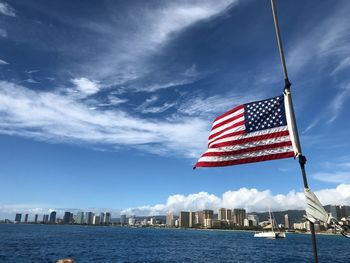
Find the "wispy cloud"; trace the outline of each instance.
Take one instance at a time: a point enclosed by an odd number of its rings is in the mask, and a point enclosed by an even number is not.
[[[334,98],[331,102],[329,106],[330,110],[330,119],[329,117],[328,123],[331,123],[335,121],[340,113],[346,101],[349,99],[350,95],[350,84],[348,84],[348,85],[340,89],[336,96]]]
[[[245,95],[239,94],[235,95],[231,94],[227,94],[210,96],[206,97],[199,95],[193,97],[187,100],[179,106],[178,110],[180,113],[192,116],[206,116],[214,114],[223,113],[228,110],[245,102],[253,101],[264,96],[257,92],[253,92]]]
[[[245,208],[249,212],[259,212],[266,211],[270,208],[274,211],[281,211],[291,209],[305,209],[305,201],[303,192],[297,192],[293,190],[286,194],[281,194],[273,195],[270,190],[260,191],[256,189],[240,188],[241,189],[224,192],[221,197],[206,192],[202,192],[186,195],[177,194],[169,196],[166,202],[162,204],[157,204],[153,206],[148,205],[125,209],[121,212],[130,215],[142,215],[146,216],[164,214],[169,211],[177,213],[181,211],[196,211],[206,209],[212,209],[215,211],[222,207],[231,208]],[[315,192],[318,197],[323,204],[337,204],[350,205],[350,184],[339,184],[336,188],[330,189],[323,189]]]
[[[159,6],[147,5],[143,5],[132,8],[125,13],[122,19],[111,14],[109,15],[114,18],[108,23],[102,24],[95,22],[80,23],[85,28],[99,35],[99,38],[103,40],[104,45],[103,49],[92,57],[89,62],[82,65],[84,72],[89,71],[89,75],[101,81],[106,85],[118,85],[139,79],[156,70],[156,66],[149,62],[150,56],[161,53],[163,47],[184,30],[198,22],[209,19],[222,12],[227,8],[238,2],[238,0],[200,1],[181,1],[162,2]],[[196,69],[186,70],[187,74],[181,79],[174,77],[173,79],[161,80],[156,79],[151,83],[147,85],[132,85],[128,86],[133,90],[142,91],[153,91],[186,84],[195,77]],[[126,26],[129,30],[125,33],[120,25],[120,21],[128,21]],[[118,27],[113,24],[118,22]]]
[[[8,34],[7,36],[7,31],[3,29],[0,28],[0,36],[4,38],[7,38]]]
[[[8,65],[9,63],[1,59],[0,60],[0,65]]]
[[[330,183],[350,183],[350,161],[348,160],[343,160],[339,162],[327,162],[323,163],[320,167],[324,169],[320,172],[316,172],[313,176],[314,179]]]
[[[26,79],[22,82],[25,82],[35,84],[40,83],[32,78],[27,78],[29,79]]]
[[[287,51],[287,60],[289,68],[295,74],[311,63],[315,66],[319,66],[327,60],[333,58],[340,62],[333,71],[333,74],[345,68],[348,63],[346,59],[348,56],[350,49],[348,42],[350,35],[347,25],[350,21],[348,14],[350,6],[347,2],[343,2],[333,13],[333,15],[327,17],[318,23],[316,28],[313,23],[306,24],[303,31],[302,29],[298,36]]]
[[[176,105],[176,103],[167,103],[167,102],[160,106],[154,106],[154,104],[157,100],[158,102],[158,96],[154,95],[147,99],[146,100],[146,101],[137,107],[136,110],[143,113],[161,113]]]
[[[208,125],[207,121],[199,118],[183,118],[176,120],[151,120],[134,117],[128,113],[120,110],[109,110],[103,111],[99,110],[91,111],[88,106],[71,96],[47,92],[36,92],[19,85],[7,82],[0,82],[0,112],[2,119],[0,126],[0,133],[17,135],[34,138],[40,140],[44,140],[105,145],[112,148],[116,148],[122,145],[132,147],[139,147],[147,144],[154,149],[160,148],[167,153],[179,154],[192,157],[198,155],[203,149],[207,137]]]
[[[15,11],[11,6],[4,2],[0,2],[0,13],[7,16],[16,17],[16,15]]]

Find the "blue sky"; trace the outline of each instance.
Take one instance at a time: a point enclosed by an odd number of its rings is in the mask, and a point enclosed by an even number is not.
[[[11,216],[15,212],[45,213],[51,209],[111,210],[116,216],[121,212],[144,214],[156,214],[171,210],[229,207],[245,207],[249,210],[264,210],[267,202],[275,209],[303,207],[302,182],[297,161],[289,159],[231,167],[191,170],[195,161],[206,148],[206,141],[213,118],[238,104],[279,95],[284,87],[269,1],[252,1],[223,0],[219,1],[76,1],[0,1],[0,192],[0,217]],[[309,183],[324,203],[350,204],[349,103],[350,92],[349,75],[350,60],[349,1],[310,1],[301,4],[291,0],[277,1],[288,68],[303,151],[308,160],[307,167]]]

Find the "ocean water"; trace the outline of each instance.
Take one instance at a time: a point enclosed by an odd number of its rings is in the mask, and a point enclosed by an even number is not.
[[[91,262],[95,263],[99,262],[103,263],[136,262],[144,263],[153,262],[295,262],[313,262],[311,242],[311,235],[301,234],[289,234],[286,239],[273,240],[253,238],[253,232],[187,230],[173,229],[132,228],[110,227],[102,227],[63,225],[12,225],[0,224],[0,263],[26,263],[55,262],[61,258],[73,258],[78,263]],[[350,240],[341,236],[323,235],[317,235],[319,258],[319,262],[350,262]]]

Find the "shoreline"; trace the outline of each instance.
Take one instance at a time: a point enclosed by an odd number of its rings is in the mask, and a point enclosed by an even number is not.
[[[177,227],[155,226],[129,226],[123,225],[125,226],[119,225],[94,225],[72,224],[53,224],[31,223],[21,223],[17,224],[13,223],[0,223],[0,225],[17,225],[15,226],[22,225],[20,226],[27,225],[50,226],[59,226],[92,227],[103,227],[120,228],[139,229],[143,229],[176,230],[197,231],[201,231],[224,232],[246,232],[250,233],[254,232],[261,232],[260,230],[242,229],[224,229],[202,228],[185,228]],[[337,236],[341,235],[340,233],[318,232],[316,232],[316,235],[332,235]],[[286,234],[304,234],[309,235],[312,233],[310,232],[302,232],[298,231],[288,232],[287,230]]]

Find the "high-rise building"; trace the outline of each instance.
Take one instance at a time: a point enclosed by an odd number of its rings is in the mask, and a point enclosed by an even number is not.
[[[233,209],[233,218],[234,224],[236,224],[238,226],[244,226],[244,219],[246,219],[246,210],[244,209]]]
[[[347,213],[346,208],[345,206],[337,205],[327,205],[326,207],[325,205],[325,210],[329,213],[331,213],[332,217],[334,217],[338,220],[340,220],[345,217],[347,216],[346,211]]]
[[[206,219],[213,219],[214,214],[213,210],[203,210],[203,218]]]
[[[64,215],[63,220],[63,224],[68,224],[72,223],[73,214],[70,212],[65,212]]]
[[[196,224],[196,215],[195,217],[196,213],[194,212],[189,212],[189,227],[191,228],[195,226]]]
[[[95,225],[100,225],[101,224],[101,220],[100,216],[96,215],[93,216],[93,220],[92,224]]]
[[[175,222],[174,217],[172,212],[168,212],[166,216],[166,225],[169,226],[174,226],[175,224]]]
[[[149,222],[150,225],[155,225],[156,223],[156,219],[153,217],[152,217]]]
[[[89,225],[93,224],[93,219],[94,213],[92,212],[86,212],[85,221],[85,223]]]
[[[284,217],[284,225],[285,229],[289,229],[291,225],[290,226],[290,222],[288,214],[285,214]]]
[[[259,219],[257,215],[253,214],[249,214],[248,213],[247,218],[249,222],[249,226],[258,226],[259,222]]]
[[[180,214],[179,222],[180,226],[181,227],[185,228],[189,228],[190,226],[190,212],[185,211],[181,211]]]
[[[35,214],[34,219],[34,223],[38,223],[38,214]]]
[[[105,224],[105,213],[101,212],[100,215],[100,224]]]
[[[214,218],[214,211],[212,210],[203,210],[203,226],[207,228],[211,228],[212,226],[212,221]]]
[[[232,220],[232,210],[230,209],[226,209],[226,220]]]
[[[24,223],[28,223],[28,214],[25,214],[25,216]]]
[[[123,225],[127,224],[127,219],[125,214],[124,214],[120,216],[120,224]]]
[[[195,214],[195,224],[198,225],[203,226],[204,224],[204,212],[202,211],[197,211]]]
[[[136,223],[136,219],[134,214],[133,216],[131,216],[128,220],[128,224],[132,226],[134,226]]]
[[[50,214],[50,216],[49,220],[50,224],[55,224],[56,222],[56,213],[57,215],[56,211],[52,211]]]
[[[78,224],[83,224],[85,223],[84,218],[84,212],[78,212],[77,214],[75,223]]]
[[[346,213],[346,207],[341,205],[338,205],[336,206],[337,218],[339,220],[343,219],[341,218],[346,218],[347,214]]]
[[[16,213],[15,218],[15,223],[20,223],[21,222],[22,214],[20,213]]]
[[[48,214],[44,214],[43,217],[42,223],[44,224],[48,223],[49,215]]]
[[[111,215],[111,213],[110,212],[106,212],[105,215],[105,223],[106,225],[110,225],[112,220]]]
[[[220,208],[218,212],[218,220],[227,220],[227,214],[226,210],[227,212],[226,208]]]

